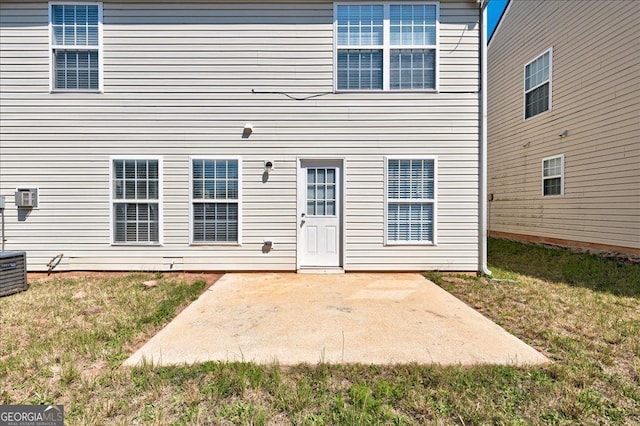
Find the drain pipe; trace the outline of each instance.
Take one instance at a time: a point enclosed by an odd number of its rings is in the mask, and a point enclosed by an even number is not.
[[[488,139],[487,124],[487,34],[487,10],[488,0],[478,0],[480,4],[480,14],[481,18],[480,33],[480,75],[481,115],[480,119],[481,123],[480,142],[480,156],[479,179],[480,183],[479,194],[479,224],[480,228],[479,243],[479,272],[486,275],[492,274],[487,265],[487,252],[488,248],[487,235],[487,166],[487,143]]]

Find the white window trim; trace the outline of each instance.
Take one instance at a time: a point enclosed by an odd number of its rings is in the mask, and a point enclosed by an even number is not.
[[[440,51],[440,11],[439,2],[429,1],[420,1],[410,0],[394,2],[383,2],[372,0],[361,2],[334,2],[333,17],[333,87],[334,93],[390,92],[392,93],[415,92],[421,92],[436,93],[439,91]],[[428,5],[434,5],[436,8],[436,41],[435,45],[401,46],[404,49],[435,49],[435,84],[433,89],[402,89],[394,90],[390,89],[390,52],[391,48],[390,43],[390,4],[399,5],[409,4]],[[371,5],[384,5],[384,15],[383,28],[384,46],[341,46],[342,50],[351,48],[358,49],[383,49],[383,89],[338,89],[338,66],[337,61],[338,55],[337,30],[337,12],[338,6],[363,5]]]
[[[160,156],[128,156],[111,156],[109,159],[109,188],[110,230],[110,246],[163,246],[163,158]],[[128,242],[124,243],[115,241],[114,211],[114,203],[122,200],[115,200],[113,184],[114,176],[113,164],[115,160],[158,160],[158,166],[158,237],[159,241],[157,243],[143,242]],[[140,201],[140,203],[148,203],[148,201]],[[136,202],[134,199],[129,202]]]
[[[50,93],[104,93],[104,88],[103,71],[104,67],[103,52],[103,2],[72,1],[50,1],[48,5],[48,20],[49,74],[49,89]],[[52,24],[52,10],[54,5],[98,5],[98,59],[99,63],[98,72],[98,89],[59,89],[55,88],[55,69],[53,49]],[[74,46],[68,46],[70,48],[79,49]],[[92,48],[86,50],[96,50]]]
[[[383,218],[384,222],[383,226],[384,230],[384,246],[395,246],[399,245],[406,246],[438,246],[438,232],[437,234],[438,225],[438,156],[406,155],[384,156],[384,213]],[[432,200],[426,199],[416,200],[418,199],[400,200],[400,203],[404,201],[418,203],[433,203],[433,241],[394,241],[388,239],[388,206],[389,202],[388,193],[388,160],[411,160],[413,159],[424,160],[432,160],[434,163],[434,197]]]
[[[189,244],[193,246],[242,246],[242,223],[243,218],[242,211],[243,200],[242,195],[243,191],[242,190],[242,158],[237,156],[189,156],[189,183],[188,187],[189,195]],[[193,237],[193,206],[194,202],[193,195],[193,160],[234,160],[238,162],[238,241],[236,242],[194,242]],[[226,201],[219,200],[218,202],[230,202]]]
[[[544,198],[553,197],[557,197],[564,196],[565,190],[564,191],[565,175],[565,154],[561,154],[543,158],[541,164],[541,178],[542,176],[541,185],[541,193]],[[544,165],[545,161],[551,160],[561,158],[561,174],[559,175],[547,176],[546,178],[544,175]],[[546,179],[558,178],[559,176],[561,179],[561,190],[560,194],[544,195],[544,184]]]
[[[552,111],[553,75],[553,47],[549,48],[529,61],[524,64],[523,69],[523,120],[526,121],[542,115]],[[526,91],[526,69],[528,65],[529,65],[539,58],[548,53],[549,55],[549,77],[548,81],[549,87],[549,95],[548,108],[547,110],[529,117],[526,117],[526,104],[527,94],[545,84],[547,83],[544,82]]]

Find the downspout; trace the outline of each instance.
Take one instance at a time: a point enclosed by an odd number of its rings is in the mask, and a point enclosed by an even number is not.
[[[481,98],[480,113],[480,156],[479,179],[479,225],[480,229],[479,242],[479,272],[486,275],[492,274],[487,265],[487,252],[488,248],[487,235],[487,166],[487,142],[488,138],[487,125],[487,35],[487,10],[488,0],[480,0],[481,17],[480,34],[480,94]]]

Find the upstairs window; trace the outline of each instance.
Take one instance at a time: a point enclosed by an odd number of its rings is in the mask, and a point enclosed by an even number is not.
[[[543,159],[542,163],[543,185],[543,196],[564,195],[564,155],[559,156],[551,157]]]
[[[101,78],[101,59],[102,3],[50,3],[50,15],[51,73],[51,89],[63,91],[98,91],[102,89]]]
[[[552,63],[552,50],[551,48],[525,66],[524,84],[525,88],[525,119],[536,115],[551,109],[551,85]]]
[[[437,63],[438,7],[437,3],[373,3],[371,4],[338,4],[335,8],[335,40],[337,61],[336,68],[336,90],[435,90],[437,86]]]

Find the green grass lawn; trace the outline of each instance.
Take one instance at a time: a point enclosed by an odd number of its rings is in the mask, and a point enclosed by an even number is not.
[[[498,240],[490,240],[490,264],[495,280],[432,273],[428,277],[555,361],[543,367],[479,366],[475,367],[334,365],[260,366],[248,363],[205,363],[195,366],[122,368],[122,361],[205,289],[206,283],[182,276],[142,274],[71,277],[63,275],[36,281],[27,292],[0,299],[0,404],[64,403],[67,424],[335,424],[640,424],[640,267],[592,256]],[[145,290],[140,282],[158,278],[158,287]]]

